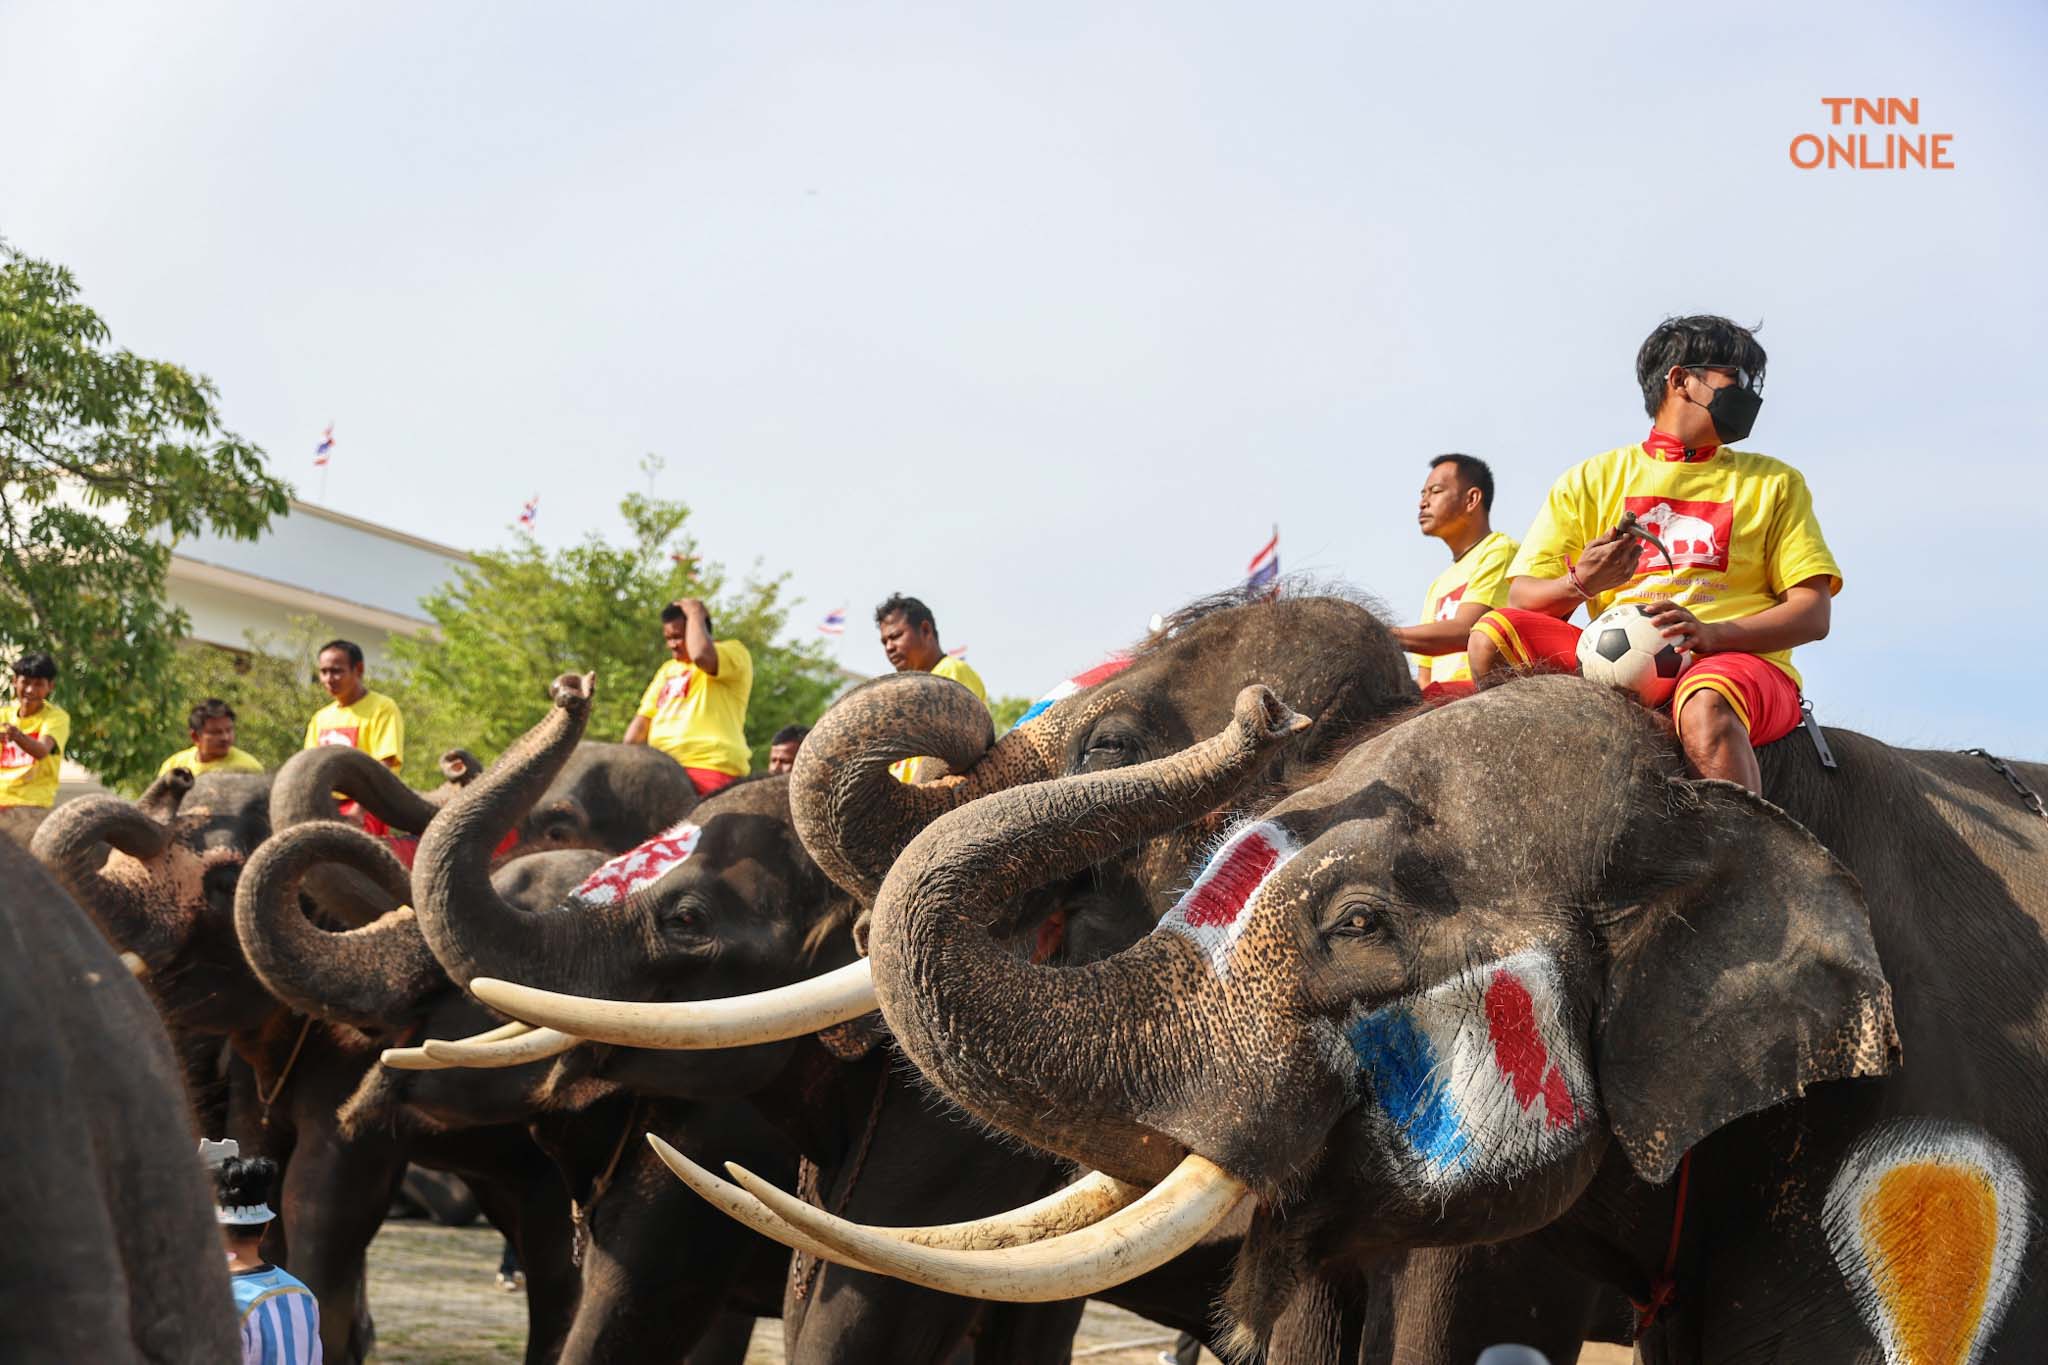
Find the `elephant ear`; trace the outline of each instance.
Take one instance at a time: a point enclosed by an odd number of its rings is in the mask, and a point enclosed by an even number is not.
[[[1610,935],[1608,975],[1596,1046],[1600,1090],[1610,1126],[1638,1174],[1655,1184],[1670,1179],[1685,1151],[1733,1120],[1799,1096],[1817,1082],[1886,1074],[1900,1058],[1889,985],[1883,975],[1860,885],[1816,839],[1783,811],[1734,784],[1717,781],[1672,782],[1672,810],[1636,841],[1617,869],[1638,882],[1637,910]]]

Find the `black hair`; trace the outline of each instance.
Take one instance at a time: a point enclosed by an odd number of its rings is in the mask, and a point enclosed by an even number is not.
[[[188,715],[188,731],[199,732],[207,720],[223,718],[233,721],[237,717],[232,707],[225,700],[215,697],[210,697],[192,707]]]
[[[930,624],[936,630],[935,620],[931,611],[920,599],[896,592],[892,594],[875,608],[874,621],[879,626],[891,616],[899,613],[903,615],[905,623],[913,632],[921,625]]]
[[[682,607],[672,601],[662,608],[658,618],[665,624],[684,619],[686,615]],[[715,636],[711,613],[705,608],[705,628],[707,635]]]
[[[278,1164],[268,1157],[229,1157],[213,1170],[216,1202],[220,1207],[245,1207],[271,1204],[277,1184]],[[266,1224],[250,1224],[237,1227],[241,1235],[259,1235]]]
[[[811,731],[809,726],[791,724],[781,728],[771,737],[771,747],[788,743],[801,743]]]
[[[1641,343],[1636,360],[1636,372],[1648,415],[1655,419],[1666,393],[1666,377],[1672,367],[1721,366],[1735,367],[1748,371],[1752,387],[1760,392],[1767,361],[1766,353],[1754,336],[1761,323],[1746,328],[1718,315],[1694,315],[1667,318]]]
[[[364,663],[364,655],[360,646],[354,642],[337,638],[322,645],[316,655],[335,650],[343,652],[348,658],[352,667],[361,667]]]
[[[1487,462],[1480,458],[1460,453],[1447,453],[1432,457],[1429,462],[1431,469],[1442,463],[1452,463],[1456,468],[1460,478],[1467,487],[1475,487],[1481,492],[1482,511],[1490,513],[1494,498],[1495,486],[1492,472]]]
[[[49,653],[41,651],[30,651],[19,656],[13,666],[13,673],[18,676],[54,681],[57,676],[57,664]]]

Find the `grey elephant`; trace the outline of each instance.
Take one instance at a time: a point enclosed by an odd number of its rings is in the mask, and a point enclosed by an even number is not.
[[[0,1024],[11,1103],[0,1121],[0,1213],[8,1232],[0,1244],[0,1358],[31,1365],[92,1361],[212,1365],[237,1358],[239,1347],[220,1238],[169,1042],[143,992],[84,913],[24,850],[0,842]]]
[[[834,1254],[930,1283],[1015,1297],[1083,1292],[1143,1265],[1248,1199],[1256,1210],[1226,1306],[1252,1342],[1303,1276],[1410,1248],[1452,1247],[1529,1234],[1555,1257],[1636,1300],[1645,1361],[1968,1361],[2041,1340],[2048,1327],[2034,1189],[2048,1167],[2048,1034],[2039,1005],[2048,976],[2048,829],[1991,769],[1969,756],[1905,751],[1831,730],[1837,773],[1788,746],[1764,754],[1768,803],[1728,784],[1687,780],[1667,727],[1620,695],[1571,677],[1524,679],[1389,728],[1230,834],[1155,933],[1115,958],[1067,973],[1021,963],[993,947],[984,928],[1010,896],[1214,804],[1260,768],[1299,720],[1253,691],[1226,732],[1168,761],[998,793],[941,819],[908,847],[881,888],[872,927],[874,985],[901,1047],[942,1091],[980,1119],[1150,1191],[1092,1228],[1001,1252],[933,1248],[832,1220],[753,1179],[729,1193]],[[2048,785],[2048,768],[2013,765],[2027,785]]]

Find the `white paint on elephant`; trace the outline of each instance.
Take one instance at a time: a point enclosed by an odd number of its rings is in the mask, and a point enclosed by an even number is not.
[[[1219,979],[1228,980],[1230,956],[1251,917],[1250,905],[1271,878],[1300,848],[1284,828],[1273,822],[1256,822],[1239,829],[1224,841],[1192,885],[1154,930],[1180,934],[1202,949]]]
[[[1416,996],[1354,1015],[1344,1029],[1377,1121],[1401,1167],[1438,1191],[1509,1179],[1564,1157],[1584,1140],[1582,1132],[1598,1120],[1595,1088],[1570,1023],[1561,971],[1549,952],[1531,949],[1473,968]]]
[[[1894,1119],[1859,1139],[1842,1163],[1825,1196],[1823,1220],[1833,1257],[1866,1324],[1881,1345],[1887,1365],[1974,1365],[1985,1358],[2022,1273],[2032,1217],[2025,1172],[2010,1151],[1979,1128],[1943,1118]]]
[[[640,889],[660,879],[691,856],[701,836],[700,827],[685,820],[669,828],[633,849],[608,861],[595,870],[571,894],[572,898],[590,906],[607,906],[621,902]]]

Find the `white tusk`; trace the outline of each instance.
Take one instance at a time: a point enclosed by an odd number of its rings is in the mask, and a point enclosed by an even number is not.
[[[611,1001],[551,992],[490,978],[473,978],[468,987],[477,999],[504,1013],[596,1042],[656,1049],[711,1049],[759,1044],[804,1036],[877,1010],[868,960],[863,959],[807,980],[749,995],[699,1001],[655,1003]]]
[[[849,1256],[826,1248],[775,1216],[758,1199],[714,1175],[655,1134],[650,1132],[646,1138],[659,1158],[687,1185],[715,1207],[757,1232],[814,1258],[862,1270],[869,1270]]]
[[[797,1199],[740,1167],[728,1165],[733,1177],[773,1215],[825,1249],[826,1258],[887,1274],[934,1290],[994,1301],[1041,1302],[1088,1297],[1154,1269],[1191,1247],[1227,1216],[1248,1191],[1245,1183],[1199,1155],[1189,1154],[1174,1171],[1131,1205],[1077,1231],[1001,1250],[963,1250],[916,1245],[830,1215]],[[750,1223],[771,1237],[776,1232]]]
[[[385,1049],[380,1056],[380,1064],[393,1069],[426,1070],[448,1069],[456,1064],[431,1058],[422,1046]],[[532,1026],[518,1021],[513,1021],[458,1041],[464,1044],[486,1044],[514,1038],[534,1031]]]
[[[453,1041],[429,1039],[420,1046],[427,1057],[443,1065],[487,1069],[508,1068],[558,1056],[581,1044],[582,1038],[547,1028],[532,1028],[522,1034],[493,1041],[470,1039]]]
[[[118,955],[122,964],[132,976],[139,979],[147,976],[150,970],[145,961],[133,952],[123,951]]]
[[[900,1241],[928,1247],[991,1250],[1023,1245],[1085,1228],[1143,1197],[1146,1188],[1117,1180],[1100,1172],[1089,1172],[1078,1180],[1034,1202],[989,1217],[955,1223],[914,1227],[868,1227],[872,1231]]]

